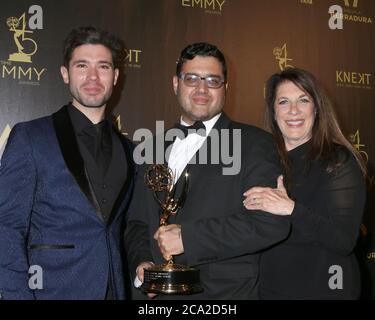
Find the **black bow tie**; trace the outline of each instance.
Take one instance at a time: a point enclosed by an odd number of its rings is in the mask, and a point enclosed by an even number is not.
[[[189,126],[185,126],[179,123],[174,126],[174,128],[176,128],[182,130],[186,138],[187,134],[196,133],[202,136],[206,136],[206,130],[205,126],[202,121],[196,121],[193,125]]]

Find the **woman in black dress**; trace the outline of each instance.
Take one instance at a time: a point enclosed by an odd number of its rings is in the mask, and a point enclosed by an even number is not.
[[[301,69],[291,68],[270,77],[266,85],[267,119],[275,139],[285,174],[277,179],[277,189],[254,187],[246,192],[245,207],[250,210],[260,210],[277,214],[290,215],[292,226],[289,237],[281,243],[267,250],[262,254],[260,269],[260,299],[357,299],[360,294],[360,279],[359,268],[353,251],[358,237],[365,203],[365,166],[359,154],[345,138],[340,129],[330,103],[314,76]]]

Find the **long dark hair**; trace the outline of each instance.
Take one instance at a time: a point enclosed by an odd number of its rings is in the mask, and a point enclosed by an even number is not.
[[[309,162],[318,159],[323,159],[328,161],[327,171],[331,172],[337,168],[343,163],[341,157],[334,156],[337,145],[342,146],[354,156],[364,176],[366,175],[366,166],[360,154],[345,137],[340,128],[331,103],[317,79],[309,72],[305,70],[296,68],[288,68],[280,73],[276,73],[269,78],[266,85],[266,121],[276,141],[281,163],[285,169],[288,180],[290,181],[290,166],[283,136],[276,121],[274,106],[278,87],[286,81],[290,81],[310,96],[314,104],[316,115],[312,130],[311,149],[309,156]]]

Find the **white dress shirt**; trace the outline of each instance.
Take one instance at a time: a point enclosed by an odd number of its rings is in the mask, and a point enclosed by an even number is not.
[[[206,135],[202,136],[196,133],[189,134],[186,138],[181,140],[179,137],[176,137],[172,147],[168,161],[168,167],[172,170],[174,177],[174,183],[177,182],[181,174],[184,170],[186,166],[196,153],[201,147],[205,141],[211,130],[217,121],[221,114],[221,112],[209,120],[202,122],[205,126],[206,130]],[[181,117],[180,121],[181,125],[188,126],[190,125],[184,122]]]

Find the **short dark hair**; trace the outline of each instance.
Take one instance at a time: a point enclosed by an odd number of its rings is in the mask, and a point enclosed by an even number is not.
[[[177,64],[176,71],[176,75],[179,76],[181,72],[183,64],[188,60],[193,60],[196,56],[209,57],[213,57],[218,59],[221,63],[225,82],[227,81],[227,68],[225,58],[222,52],[214,45],[204,42],[194,43],[189,45],[182,50],[179,58]]]
[[[71,59],[73,51],[78,47],[82,45],[89,44],[99,44],[104,46],[110,50],[112,54],[113,63],[115,67],[119,67],[121,63],[125,53],[125,49],[123,41],[118,38],[114,35],[106,31],[98,29],[94,27],[89,26],[75,28],[70,32],[64,41],[63,50],[63,62],[65,67],[69,67],[69,63]]]

